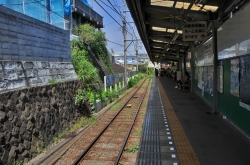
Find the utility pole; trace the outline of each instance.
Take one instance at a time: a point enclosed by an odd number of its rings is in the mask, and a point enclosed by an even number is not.
[[[127,86],[127,63],[126,58],[127,60],[126,55],[126,48],[127,50],[126,41],[126,33],[127,35],[126,30],[126,2],[127,1],[123,0],[124,4],[124,13],[123,28],[124,43],[124,69],[125,67],[124,74],[124,78],[125,86]]]
[[[137,68],[137,72],[138,70],[138,39],[136,37],[136,54]]]

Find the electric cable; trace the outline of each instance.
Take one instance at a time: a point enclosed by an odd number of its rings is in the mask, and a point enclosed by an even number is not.
[[[119,44],[109,40],[107,40],[107,41],[117,45],[124,46],[121,44]]]

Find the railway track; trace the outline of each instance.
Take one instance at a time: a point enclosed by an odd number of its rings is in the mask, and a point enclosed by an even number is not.
[[[94,165],[117,164],[121,164],[120,160],[124,151],[131,132],[135,126],[135,122],[140,111],[143,101],[145,102],[144,98],[147,92],[148,86],[151,81],[147,79],[139,86],[131,92],[127,94],[127,96],[118,103],[117,110],[111,110],[103,116],[90,128],[86,130],[85,136],[76,141],[67,151],[64,155],[60,156],[60,158],[54,164],[61,164],[59,165],[68,164],[74,164],[72,165],[80,164],[89,165],[96,164]],[[141,125],[139,126],[136,127],[141,127]],[[124,155],[123,158],[124,161]]]

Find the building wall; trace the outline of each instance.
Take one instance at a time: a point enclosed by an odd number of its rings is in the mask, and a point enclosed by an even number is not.
[[[30,61],[36,61],[59,62],[71,62],[70,49],[70,39],[69,32],[50,25],[46,23],[40,21],[7,8],[0,6],[0,60]]]
[[[136,56],[126,56],[127,60],[127,63],[132,64],[136,64],[137,62],[137,60]],[[121,62],[124,62],[124,56],[120,55],[122,56],[113,56],[113,58],[112,62],[116,63],[117,61],[117,60]]]

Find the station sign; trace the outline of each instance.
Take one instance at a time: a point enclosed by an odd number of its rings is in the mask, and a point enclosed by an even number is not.
[[[206,21],[197,21],[195,22],[189,22],[184,25],[183,30],[183,34],[182,32],[183,37],[183,41],[201,41],[206,39],[207,35],[207,25]]]

